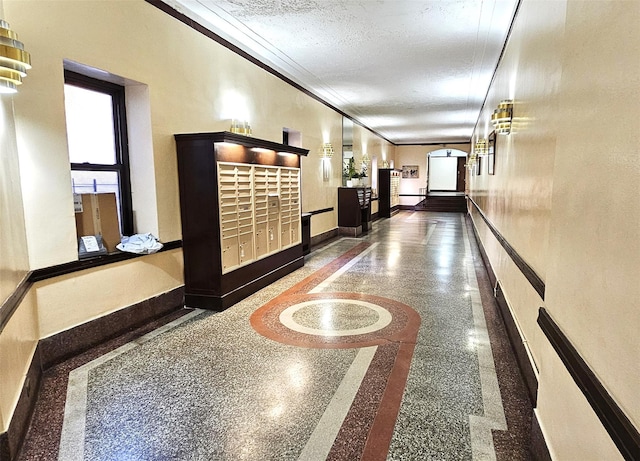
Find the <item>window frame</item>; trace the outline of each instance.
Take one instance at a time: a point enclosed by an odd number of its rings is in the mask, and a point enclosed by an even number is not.
[[[70,163],[71,170],[86,171],[96,171],[117,172],[119,179],[121,220],[122,234],[128,236],[134,233],[132,198],[130,176],[130,169],[126,115],[125,88],[126,87],[97,79],[65,69],[64,74],[64,83],[70,85],[110,95],[112,100],[115,151],[116,163],[112,165],[94,164],[88,162],[80,163]]]

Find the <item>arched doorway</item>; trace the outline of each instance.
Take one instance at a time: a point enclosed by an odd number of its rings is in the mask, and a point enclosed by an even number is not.
[[[427,193],[432,192],[464,192],[466,176],[465,167],[467,153],[463,151],[455,149],[438,149],[427,154],[428,158],[428,162]]]

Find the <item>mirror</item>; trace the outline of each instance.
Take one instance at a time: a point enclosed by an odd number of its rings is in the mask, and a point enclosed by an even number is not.
[[[350,166],[352,166],[354,161],[353,148],[353,122],[349,119],[343,116],[342,131],[342,187],[346,186],[349,179],[349,174]]]

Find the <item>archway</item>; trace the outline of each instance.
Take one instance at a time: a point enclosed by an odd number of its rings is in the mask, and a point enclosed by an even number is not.
[[[427,153],[428,160],[427,193],[432,192],[465,192],[465,165],[467,153],[463,151],[455,149],[447,149],[443,148]]]

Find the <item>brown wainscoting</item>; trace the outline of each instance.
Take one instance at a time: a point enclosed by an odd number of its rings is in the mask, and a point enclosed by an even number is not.
[[[335,228],[320,234],[311,237],[311,246],[312,248],[324,242],[333,238],[337,237],[339,233],[339,228]]]
[[[10,456],[9,445],[8,440],[8,436],[7,432],[2,432],[4,433],[0,433],[0,461],[8,461],[11,459]]]
[[[184,307],[184,288],[182,286],[167,292],[146,300],[62,332],[39,341],[42,366],[44,370],[71,357],[75,356],[102,343],[126,333]]]
[[[625,460],[632,461],[640,461],[640,434],[575,348],[544,307],[540,307],[537,322],[567,369],[572,378],[587,400],[614,442]]]
[[[541,298],[543,301],[545,294],[545,283],[541,278],[533,269],[517,252],[502,235],[484,213],[481,209],[471,197],[467,198],[473,205],[490,230],[494,235],[497,240],[502,246],[513,261]]]
[[[475,224],[468,214],[466,218],[468,224],[474,232],[474,236],[479,248],[483,262],[488,274],[489,279],[494,289],[494,295],[507,332],[508,337],[515,355],[519,368],[524,379],[532,406],[535,408],[537,404],[538,381],[524,344],[508,305],[501,286],[498,281],[485,249],[476,229]]]
[[[16,459],[26,435],[37,399],[43,372],[55,365],[69,358],[80,354],[98,345],[170,314],[183,308],[184,288],[179,287],[170,291],[57,334],[39,341],[33,357],[16,407],[7,432],[0,434],[0,461],[12,461]]]

